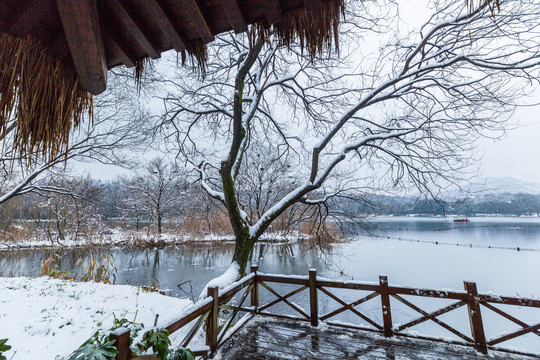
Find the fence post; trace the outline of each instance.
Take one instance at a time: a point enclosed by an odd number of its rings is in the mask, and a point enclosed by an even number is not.
[[[382,308],[383,321],[383,325],[384,333],[385,337],[393,337],[393,327],[391,314],[390,301],[389,291],[388,284],[388,280],[387,276],[380,275],[379,278],[380,292]]]
[[[251,273],[255,273],[255,276],[253,286],[251,290],[251,306],[255,308],[255,312],[257,312],[259,305],[259,293],[258,280],[257,276],[258,266],[256,265],[251,265],[250,269]]]
[[[116,360],[129,360],[131,356],[131,351],[129,347],[130,346],[129,342],[130,338],[130,331],[126,329],[123,329],[123,332],[118,330],[113,332],[109,335],[109,339],[116,341],[113,345],[118,351],[116,358]]]
[[[219,300],[219,290],[218,286],[207,287],[207,296],[213,298],[212,307],[209,315],[207,319],[206,330],[206,343],[210,348],[212,354],[217,350],[218,324]]]
[[[467,303],[470,322],[471,329],[471,333],[475,342],[475,346],[476,350],[484,354],[487,354],[487,347],[483,324],[478,296],[477,285],[473,282],[469,282],[465,281],[464,286],[467,293]]]
[[[318,326],[318,304],[317,281],[317,269],[309,269],[309,277],[310,299],[310,310],[311,326]]]

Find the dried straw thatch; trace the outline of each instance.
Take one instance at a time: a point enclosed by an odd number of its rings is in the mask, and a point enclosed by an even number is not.
[[[66,151],[71,130],[79,125],[85,116],[92,117],[92,95],[81,88],[73,66],[69,66],[50,54],[46,46],[31,37],[19,38],[0,32],[0,139],[5,140],[8,131],[7,126],[12,120],[16,120],[15,134],[13,138],[15,152],[19,154],[25,154],[30,156],[38,154],[46,158],[50,158]]]
[[[61,61],[51,54],[46,46],[38,40],[29,36],[21,38],[0,31],[0,141],[12,140],[11,135],[7,138],[8,129],[14,129],[13,146],[15,153],[27,155],[31,158],[39,155],[47,159],[67,151],[71,131],[79,126],[85,117],[92,119],[92,96],[81,87],[73,64]],[[309,13],[303,8],[283,13],[281,21],[271,26],[265,22],[252,25],[249,36],[266,38],[271,35],[275,36],[285,45],[289,46],[296,42],[313,57],[334,46],[338,48],[338,25],[344,10],[344,0],[323,1],[320,8]],[[206,46],[200,41],[194,41],[186,45],[186,51],[181,53],[183,64],[187,57],[198,64],[199,70],[204,74],[207,58]],[[143,70],[151,71],[152,67],[145,58],[136,61],[135,74],[139,88]],[[16,127],[7,127],[15,120]]]
[[[265,39],[272,35],[276,36],[282,45],[289,47],[295,43],[299,43],[302,50],[306,50],[312,59],[321,54],[326,50],[339,49],[338,38],[338,28],[341,18],[345,12],[345,0],[323,1],[321,8],[309,13],[303,7],[283,14],[280,22],[272,25],[262,22],[252,25],[249,34],[252,40],[261,37]],[[201,42],[192,42],[187,45],[186,51],[181,53],[182,65],[184,65],[187,57],[191,58],[192,64],[196,63],[202,75],[204,75],[208,59],[206,46]],[[150,68],[151,60],[147,59],[136,64],[135,77],[139,84],[144,71]]]
[[[338,38],[338,28],[341,18],[345,11],[344,0],[336,0],[332,1],[325,1],[320,9],[307,14],[306,9],[301,9],[284,14],[284,18],[278,23],[273,26],[273,32],[283,44],[289,46],[293,43],[299,42],[302,49],[306,49],[313,59],[317,54],[321,54],[326,50],[331,50],[333,46],[337,50],[339,49]]]
[[[282,45],[289,47],[293,44],[298,43],[302,50],[306,50],[312,59],[321,54],[326,50],[339,49],[338,38],[338,27],[342,16],[344,16],[345,9],[344,0],[323,1],[321,8],[308,13],[306,9],[302,8],[282,14],[281,21],[271,26],[264,22],[255,25],[251,27],[250,36],[253,38],[261,37],[266,38],[272,35],[276,36]]]

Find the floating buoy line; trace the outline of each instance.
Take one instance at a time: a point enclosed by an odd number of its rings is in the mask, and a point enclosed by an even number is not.
[[[391,240],[404,241],[414,243],[422,243],[438,245],[456,246],[460,247],[475,248],[483,248],[504,250],[519,251],[530,251],[539,252],[540,249],[519,247],[507,247],[501,246],[485,245],[469,243],[455,243],[439,241],[422,240],[418,239],[400,237],[396,237],[381,235],[370,234],[369,237],[385,239]]]

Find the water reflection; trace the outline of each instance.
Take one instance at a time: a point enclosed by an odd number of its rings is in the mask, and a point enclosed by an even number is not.
[[[540,283],[532,274],[540,274],[540,251],[521,251],[482,247],[489,246],[540,248],[540,221],[536,219],[490,219],[473,220],[470,225],[461,226],[439,219],[390,219],[369,230],[374,236],[357,236],[354,241],[335,244],[322,250],[310,244],[277,244],[261,243],[256,245],[251,255],[251,263],[257,263],[261,272],[301,275],[307,275],[309,268],[316,268],[319,276],[337,279],[350,279],[366,281],[377,281],[380,274],[388,275],[390,283],[416,287],[462,289],[464,280],[476,281],[480,291],[491,291],[504,295],[540,297]],[[155,278],[162,289],[167,289],[171,296],[197,298],[206,283],[226,270],[232,257],[234,245],[229,242],[210,244],[192,243],[174,247],[152,248],[128,247],[122,248],[43,250],[23,250],[0,252],[0,276],[38,275],[41,262],[56,253],[61,257],[56,261],[60,269],[80,273],[81,269],[75,265],[81,257],[87,264],[91,254],[98,257],[104,252],[112,255],[118,271],[117,284],[150,285]],[[381,321],[380,298],[375,298],[356,307],[376,321]],[[396,322],[405,323],[419,315],[393,304],[392,316]],[[321,312],[331,312],[341,305],[321,294],[319,301]],[[344,301],[350,303],[366,295],[353,291],[332,291]],[[437,336],[449,336],[444,332],[439,334],[436,324],[425,323],[418,331]],[[308,297],[304,291],[289,299],[296,304],[308,310]],[[361,320],[348,312],[344,312],[334,319],[361,325]],[[270,309],[282,314],[297,315],[293,309],[281,304]],[[273,301],[276,297],[260,287],[261,302]],[[540,322],[539,314],[526,314],[517,317],[535,323]],[[467,313],[461,315],[458,329],[465,331],[468,325]],[[281,295],[294,290],[294,286],[274,286]],[[445,242],[459,244],[476,244],[472,247],[441,245]],[[495,328],[495,335],[509,329]],[[429,305],[427,301],[416,303],[422,307]],[[408,238],[427,242],[402,241]],[[516,344],[517,348],[527,350],[526,346]],[[434,309],[446,305],[434,304]]]
[[[320,249],[311,244],[280,244],[258,243],[251,254],[250,263],[257,263],[262,272],[302,275],[307,275],[309,268],[317,268],[320,276],[372,281],[376,281],[379,274],[388,274],[391,283],[398,283],[415,286],[462,288],[462,280],[471,279],[478,281],[481,289],[511,294],[517,291],[529,294],[540,294],[540,283],[527,281],[529,274],[540,272],[540,252],[493,249],[486,246],[500,246],[530,248],[540,248],[540,219],[473,218],[470,224],[464,226],[442,219],[393,218],[389,219],[374,219],[367,231],[374,236],[358,236],[354,241],[337,244]],[[125,248],[42,250],[19,250],[0,253],[0,276],[38,276],[41,262],[55,253],[61,256],[56,263],[61,270],[81,273],[81,269],[74,266],[81,257],[87,264],[90,255],[98,256],[105,252],[112,255],[118,271],[116,283],[149,286],[155,278],[162,289],[167,289],[172,296],[187,297],[186,293],[198,295],[207,281],[223,273],[229,266],[235,244],[229,242],[217,243],[192,243],[174,247],[152,248],[129,247]],[[444,242],[458,244],[474,244],[485,248],[443,245]],[[422,243],[403,241],[407,239],[426,241]],[[361,228],[351,226],[351,234]]]
[[[193,293],[197,296],[203,288],[206,282],[224,272],[230,264],[234,248],[232,243],[205,245],[192,244],[173,247],[153,248],[141,248],[137,247],[121,248],[98,248],[90,249],[80,248],[53,250],[48,249],[30,250],[19,250],[3,252],[0,261],[0,276],[39,276],[41,261],[55,254],[59,255],[55,263],[59,269],[80,275],[82,271],[81,265],[75,266],[81,258],[86,265],[92,255],[95,259],[104,253],[112,255],[114,259],[114,264],[117,269],[117,284],[150,285],[154,279],[158,280],[161,289],[165,289],[173,296],[186,297],[186,288],[192,287]],[[257,244],[251,255],[251,262],[260,264],[267,272],[284,273],[307,273],[307,269],[317,263],[319,253],[317,249],[307,244]],[[187,284],[179,289],[178,284]]]

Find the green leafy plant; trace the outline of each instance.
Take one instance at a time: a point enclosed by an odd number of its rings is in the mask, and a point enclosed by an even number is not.
[[[100,329],[89,339],[69,356],[66,360],[111,360],[115,358],[118,352],[114,345],[115,341],[108,338],[111,332],[120,328],[124,328],[130,331],[129,345],[131,350],[136,356],[140,356],[145,351],[150,350],[157,354],[161,360],[194,360],[195,356],[191,350],[185,348],[173,350],[169,349],[171,342],[169,338],[169,332],[165,329],[151,329],[145,332],[140,343],[135,343],[134,339],[138,338],[138,334],[144,329],[144,324],[133,321],[123,318],[117,318],[113,313],[114,319],[113,324],[111,328],[107,330]],[[7,360],[1,358],[0,360]]]
[[[11,349],[11,346],[7,344],[8,339],[0,339],[0,360],[6,360],[6,357],[2,354],[5,352]]]
[[[171,344],[169,337],[169,332],[165,329],[154,329],[146,332],[143,336],[143,346],[147,349],[151,349],[158,354],[159,358],[163,360],[167,359],[167,355],[169,351],[169,347]]]
[[[156,352],[161,360],[195,360],[195,355],[191,350],[184,348],[173,350],[170,349],[171,342],[169,338],[169,332],[165,329],[153,329],[146,332],[143,336],[141,347],[146,350],[151,349],[155,354]]]
[[[108,335],[104,335],[97,331],[94,335],[84,343],[69,356],[67,360],[111,360],[115,358],[118,353],[117,349],[114,346],[115,340],[109,340]]]
[[[178,349],[172,352],[169,352],[167,359],[168,360],[195,360],[195,356],[194,354],[190,349],[182,348],[183,349]]]
[[[125,328],[130,330],[130,347],[137,355],[141,355],[138,347],[133,345],[133,340],[144,327],[143,323],[137,323],[124,318],[118,318],[113,314],[114,317],[113,326],[107,330],[99,329],[84,343],[69,356],[66,360],[111,360],[115,358],[118,353],[117,349],[114,347],[115,341],[109,339],[109,334],[113,331],[119,328]]]
[[[120,328],[124,328],[130,331],[130,335],[129,344],[130,350],[137,356],[141,355],[141,350],[138,344],[134,344],[134,339],[138,336],[139,332],[144,329],[144,324],[135,322],[135,319],[131,321],[125,318],[117,318],[115,314],[113,314],[114,318],[113,325],[108,331],[109,333]]]

